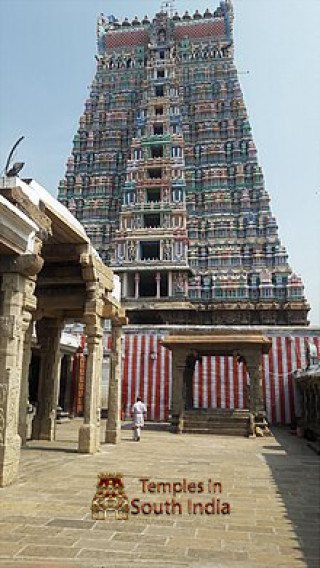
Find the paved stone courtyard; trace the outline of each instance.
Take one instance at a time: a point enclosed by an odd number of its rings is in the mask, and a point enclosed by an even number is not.
[[[132,442],[129,425],[125,425],[119,446],[103,445],[100,453],[94,456],[76,454],[77,431],[81,421],[75,420],[58,426],[56,443],[32,442],[23,450],[19,482],[14,486],[0,490],[0,567],[51,568],[57,567],[100,568],[127,566],[131,564],[161,568],[194,566],[199,567],[302,567],[315,568],[319,566],[319,457],[301,440],[296,439],[285,429],[274,429],[275,438],[251,439],[219,436],[173,435],[161,428],[145,429],[140,443]],[[202,494],[177,494],[175,498],[181,505],[182,512],[159,515],[149,514],[131,515],[128,521],[92,521],[90,507],[94,495],[99,472],[123,472],[126,492],[130,501],[135,497],[149,503],[171,501],[174,495],[143,493],[140,478],[167,482],[182,481],[204,483]],[[198,513],[188,514],[187,501],[209,503],[213,497],[230,503],[230,515]],[[208,479],[222,484],[222,494],[208,494]]]

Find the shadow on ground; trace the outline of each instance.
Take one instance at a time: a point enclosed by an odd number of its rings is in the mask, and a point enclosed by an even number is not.
[[[150,422],[146,421],[145,424],[144,429],[150,431],[169,431],[170,425],[170,423],[166,422]],[[132,423],[131,421],[129,422],[123,422],[121,428],[123,430],[131,430],[132,428]]]
[[[41,451],[62,453],[66,453],[77,454],[79,450],[70,448],[53,446],[51,447],[43,446],[39,446],[34,444],[32,445],[27,445],[23,447],[23,450],[30,451]]]
[[[261,448],[264,459],[271,471],[277,487],[277,492],[286,509],[286,517],[291,523],[299,542],[299,547],[303,553],[308,568],[319,568],[320,562],[320,459],[307,445],[306,440],[297,438],[291,435],[289,429],[284,427],[277,427],[272,429],[273,434],[279,446],[266,445]]]

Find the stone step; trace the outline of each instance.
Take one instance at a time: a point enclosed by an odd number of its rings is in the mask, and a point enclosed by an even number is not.
[[[209,435],[218,435],[235,436],[244,437],[248,436],[248,428],[242,429],[243,428],[234,429],[230,429],[226,427],[222,428],[222,427],[217,429],[199,428],[183,427],[182,433],[194,434]]]
[[[241,437],[248,436],[249,432],[249,410],[219,409],[194,409],[194,410],[185,411],[183,421],[183,433],[198,434],[220,435],[241,436]]]
[[[184,422],[186,422],[192,424],[201,422],[202,423],[212,424],[219,423],[225,424],[225,423],[237,425],[244,423],[246,423],[249,421],[249,417],[243,417],[242,419],[236,418],[225,418],[220,416],[214,417],[201,417],[203,416],[194,417],[184,416]]]
[[[231,427],[228,425],[224,424],[220,424],[214,427],[210,426],[209,427],[203,424],[196,424],[192,425],[188,424],[184,424],[183,427],[183,431],[192,430],[202,430],[209,431],[213,433],[218,432],[221,430],[227,430],[231,432],[238,432],[245,433],[249,431],[249,425],[241,425],[240,427],[236,428]]]
[[[208,423],[215,423],[219,422],[224,423],[231,423],[236,425],[249,420],[249,417],[235,418],[236,417],[208,416],[203,416],[199,415],[201,416],[196,416],[192,417],[188,416],[184,416],[184,421],[191,423],[203,422]]]
[[[184,414],[187,416],[223,416],[238,417],[240,418],[245,417],[249,417],[249,410],[245,409],[246,410],[223,409],[194,409],[192,410],[185,410]]]
[[[244,413],[249,412],[249,408],[243,408],[213,407],[193,407],[185,410],[187,412],[210,412],[214,413],[219,412],[227,412]]]
[[[244,416],[240,417],[234,416],[212,415],[196,415],[192,416],[184,414],[184,418],[191,421],[198,420],[216,421],[214,420],[223,421],[231,421],[236,423],[244,420],[248,420],[250,416]]]
[[[222,427],[227,427],[231,429],[237,429],[246,428],[250,422],[244,421],[236,423],[231,422],[227,421],[216,421],[212,422],[202,421],[201,420],[197,421],[192,421],[184,420],[183,423],[185,427],[196,428],[204,428],[211,429],[209,428],[216,429]]]

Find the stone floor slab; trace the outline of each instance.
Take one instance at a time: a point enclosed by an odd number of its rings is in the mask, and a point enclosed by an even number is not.
[[[19,552],[18,556],[25,557],[57,558],[61,559],[68,558],[74,558],[78,554],[80,550],[71,547],[67,547],[52,545],[27,545]]]
[[[252,440],[220,436],[174,435],[164,431],[144,430],[140,444],[132,444],[124,429],[120,445],[102,445],[101,452],[93,456],[75,453],[80,420],[58,426],[56,442],[31,442],[22,452],[19,483],[0,491],[0,568],[36,568],[45,564],[46,568],[116,568],[130,565],[162,567],[223,568],[263,568],[275,565],[280,568],[314,568],[319,566],[317,519],[319,508],[319,458],[300,440],[291,436],[285,428],[274,429],[274,438]],[[207,489],[209,479],[222,483],[222,493],[178,493],[175,498],[182,508],[182,514],[163,511],[162,515],[145,514],[131,515],[128,521],[116,521],[112,516],[106,521],[92,521],[90,509],[100,471],[109,472],[122,471],[128,499],[139,498],[141,502],[159,503],[172,500],[172,492],[161,493],[143,492],[141,479],[148,477],[149,481],[174,483],[185,479],[189,482],[202,482]],[[188,511],[188,501],[208,503],[215,499],[230,502],[230,515],[199,513],[195,515]]]
[[[70,528],[86,530],[90,530],[95,524],[95,522],[93,521],[74,520],[70,519],[58,519],[54,518],[45,525],[51,527]]]

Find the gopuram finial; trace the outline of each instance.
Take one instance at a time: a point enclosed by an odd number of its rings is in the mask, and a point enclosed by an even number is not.
[[[166,0],[161,3],[161,12],[167,12],[170,17],[172,17],[174,14],[174,6],[175,0]]]

